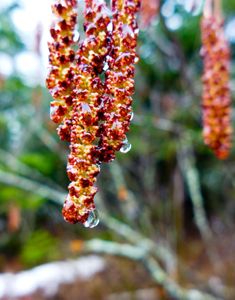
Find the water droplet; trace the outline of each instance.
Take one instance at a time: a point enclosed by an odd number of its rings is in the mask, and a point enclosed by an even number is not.
[[[53,117],[56,112],[58,107],[56,106],[52,106],[51,104],[50,109],[50,118],[53,119]]]
[[[113,30],[113,24],[111,21],[107,26],[107,31],[112,32]]]
[[[123,25],[123,35],[126,36],[128,35],[132,37],[133,39],[135,36],[134,31],[132,29],[129,25]]]
[[[134,117],[134,113],[132,111],[130,114],[130,121],[132,121]]]
[[[92,112],[90,107],[87,103],[83,102],[81,104],[81,109],[82,113],[91,113]]]
[[[139,34],[139,28],[136,28],[134,31],[135,34]]]
[[[74,33],[73,40],[75,43],[79,41],[80,40],[80,36],[79,32],[75,30]]]
[[[112,16],[112,12],[106,5],[102,7],[102,13],[110,17]]]
[[[139,61],[139,57],[137,55],[134,59],[134,63],[138,63]]]
[[[96,166],[98,169],[100,173],[101,167],[101,163],[96,163]]]
[[[103,68],[104,71],[107,71],[109,68],[109,66],[107,62],[105,62]]]
[[[120,129],[122,124],[120,124],[122,123],[118,121],[114,121],[111,128],[112,130],[116,129]],[[114,117],[116,115],[113,113],[111,114],[110,115],[110,119]]]
[[[88,228],[92,228],[96,227],[99,223],[99,218],[97,210],[94,210],[90,212],[87,220],[84,224],[85,227]]]
[[[123,144],[120,150],[121,153],[126,153],[130,151],[132,146],[128,141],[127,137],[123,142]]]

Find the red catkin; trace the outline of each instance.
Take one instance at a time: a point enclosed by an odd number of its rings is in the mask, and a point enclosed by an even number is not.
[[[74,93],[72,119],[70,146],[70,152],[67,170],[68,175],[71,182],[69,186],[69,194],[63,209],[63,214],[66,220],[71,221],[71,207],[70,203],[74,205],[77,212],[77,216],[72,215],[74,222],[78,221],[84,223],[88,217],[90,212],[95,209],[94,199],[97,189],[94,185],[97,177],[100,171],[100,166],[98,146],[96,141],[98,136],[99,124],[100,99],[104,92],[104,87],[99,75],[103,70],[104,59],[110,48],[110,44],[108,37],[107,27],[110,21],[104,1],[86,1],[84,30],[85,28],[86,38],[81,44],[76,54],[77,68],[75,78],[75,85],[77,88]]]
[[[222,18],[217,14],[213,14],[211,9],[207,7],[201,22],[202,42],[202,46],[201,53],[203,57],[204,71],[202,79],[203,85],[203,98],[202,102],[203,118],[203,136],[205,144],[211,148],[219,159],[226,159],[229,154],[231,146],[232,138],[231,113],[232,113],[231,104],[231,94],[229,85],[230,77],[229,71],[230,69],[230,49],[224,35],[223,24]]]
[[[136,19],[136,13],[140,7],[140,0],[112,0],[112,7],[113,16],[112,25],[112,50],[110,54],[107,58],[108,68],[106,72],[106,81],[105,79],[106,94],[103,101],[106,103],[103,112],[103,117],[104,121],[102,127],[102,134],[100,142],[101,154],[101,160],[107,162],[112,161],[115,157],[115,152],[120,150],[127,142],[126,133],[129,129],[132,112],[131,106],[132,102],[132,96],[134,92],[134,64],[138,61],[138,57],[136,53],[136,49],[138,30]]]
[[[77,1],[60,1],[52,7],[57,19],[56,23],[51,29],[52,42],[49,43],[50,57],[49,55],[50,70],[47,80],[47,86],[54,100],[51,104],[51,118],[55,123],[59,123],[58,132],[61,139],[70,142],[70,153],[68,158],[67,173],[71,182],[68,188],[69,192],[63,207],[63,215],[65,220],[73,224],[79,222],[86,224],[91,221],[90,227],[96,224],[90,216],[95,216],[94,211],[95,207],[94,197],[97,192],[96,179],[100,171],[100,163],[111,161],[115,156],[115,152],[122,147],[126,132],[129,128],[132,97],[134,90],[134,69],[133,65],[137,58],[135,51],[137,35],[137,27],[135,15],[139,7],[139,1],[133,0],[120,0],[117,8],[114,0],[112,13],[107,7],[104,0],[85,0],[84,22],[85,38],[78,46],[78,50],[74,51],[74,34],[77,16]],[[101,74],[106,78],[102,79]]]

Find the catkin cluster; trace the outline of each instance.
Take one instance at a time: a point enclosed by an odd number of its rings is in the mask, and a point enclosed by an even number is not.
[[[100,163],[114,160],[116,151],[128,146],[126,134],[129,128],[132,113],[131,108],[132,100],[131,96],[134,92],[134,64],[138,59],[135,51],[138,31],[135,15],[140,5],[139,0],[128,0],[112,1],[112,11],[108,9],[104,0],[85,0],[84,23],[85,39],[80,42],[75,40],[77,20],[77,0],[60,0],[51,7],[57,18],[50,31],[52,40],[49,44],[49,59],[50,69],[47,81],[47,85],[51,94],[54,99],[51,104],[51,118],[55,123],[59,123],[58,132],[60,139],[70,142],[70,153],[68,158],[67,173],[71,182],[68,188],[69,192],[63,207],[63,213],[65,220],[71,223],[81,222],[88,226],[95,226],[95,220],[91,218],[95,211],[94,197],[97,192],[96,179],[100,171]]]
[[[231,96],[229,84],[230,78],[229,72],[230,66],[230,49],[225,37],[223,29],[223,22],[215,15],[203,15],[201,26],[202,38],[202,48],[201,52],[203,57],[204,69],[204,73],[202,78],[203,86],[203,100],[202,104],[203,114],[203,135],[204,141],[214,152],[219,159],[224,159],[228,157],[231,146],[232,133],[231,120]]]

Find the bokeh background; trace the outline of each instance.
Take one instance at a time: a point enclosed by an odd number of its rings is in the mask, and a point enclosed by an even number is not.
[[[151,24],[145,21],[151,19],[147,9],[142,11],[138,51],[140,58],[136,71],[136,92],[134,96],[134,116],[128,138],[133,148],[126,154],[118,153],[116,161],[103,166],[98,182],[99,190],[96,201],[100,217],[100,225],[93,229],[86,229],[79,225],[71,225],[64,222],[60,211],[68,183],[66,172],[66,159],[68,152],[68,145],[57,138],[55,125],[49,120],[49,105],[51,98],[44,84],[47,68],[47,48],[48,32],[51,21],[50,0],[37,1],[29,0],[19,1],[1,0],[0,5],[0,299],[9,300],[17,299],[128,300],[187,299],[192,300],[235,299],[235,176],[235,153],[233,147],[230,159],[219,162],[203,143],[201,123],[201,86],[202,62],[200,56],[200,24],[202,1],[170,0],[161,1],[160,12],[153,13]],[[231,86],[233,97],[235,92],[235,0],[224,1],[225,31],[232,50]],[[144,5],[149,5],[152,1],[143,1]]]

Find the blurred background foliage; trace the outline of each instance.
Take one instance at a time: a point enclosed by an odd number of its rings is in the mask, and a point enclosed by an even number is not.
[[[143,288],[164,286],[155,299],[183,299],[179,291],[156,275],[161,270],[182,288],[194,288],[208,293],[219,299],[235,299],[235,238],[234,228],[235,206],[235,159],[234,147],[229,160],[219,162],[203,143],[201,132],[201,84],[202,64],[200,56],[200,14],[189,11],[179,2],[167,0],[161,2],[161,14],[146,28],[140,31],[138,52],[141,58],[136,71],[136,92],[134,98],[134,116],[128,138],[133,147],[128,154],[118,154],[116,161],[103,167],[98,181],[99,193],[97,200],[101,223],[96,229],[88,230],[79,225],[73,226],[65,223],[61,215],[61,205],[68,183],[66,168],[67,145],[59,140],[54,125],[49,119],[49,105],[51,98],[44,86],[42,71],[39,66],[36,76],[39,81],[32,83],[28,82],[15,66],[16,56],[28,50],[12,20],[12,13],[19,8],[17,4],[5,7],[0,12],[0,196],[0,271],[17,271],[51,261],[75,257],[88,252],[110,254],[127,257],[115,270],[120,276],[117,287],[112,283],[110,292],[134,291]],[[235,74],[234,70],[235,48],[234,28],[235,18],[235,1],[224,1],[225,27],[232,49],[232,75],[231,82],[233,97],[235,89]],[[135,260],[134,249],[149,248],[143,260],[145,267],[135,274],[131,261]],[[40,29],[33,37],[35,44],[34,54],[40,65],[41,54],[37,46],[40,42]],[[124,242],[133,246],[133,252],[122,254],[121,247]],[[7,73],[1,65],[6,59],[11,61],[11,72]],[[101,288],[100,294],[87,299],[105,299]],[[115,274],[111,270],[109,279],[115,283]],[[137,281],[147,271],[144,281]],[[61,299],[86,299],[80,298],[66,298],[66,292]],[[96,246],[96,240],[101,241],[100,248]],[[184,299],[208,299],[203,296],[199,298],[189,298]],[[125,278],[120,268],[125,269]],[[136,283],[131,278],[137,276]],[[103,291],[107,285],[103,281]]]

